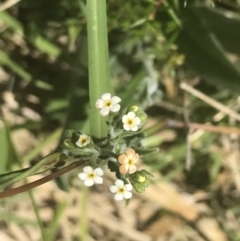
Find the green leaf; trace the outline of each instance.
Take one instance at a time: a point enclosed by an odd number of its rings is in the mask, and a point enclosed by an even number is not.
[[[32,78],[32,76],[16,63],[9,58],[1,49],[0,51],[0,65],[6,66],[13,70],[13,71],[25,80],[29,82]]]
[[[135,151],[140,155],[143,156],[141,155],[146,155],[154,153],[158,153],[159,152],[159,148],[140,148],[134,147]]]
[[[55,182],[59,189],[65,191],[65,192],[69,192],[70,188],[69,178],[69,174],[65,174],[65,175],[59,177],[55,179]]]
[[[229,60],[226,55],[226,52],[214,33],[209,29],[205,26],[203,19],[200,19],[198,15],[195,14],[194,8],[189,8],[183,11],[184,21],[184,28],[181,32],[178,39],[178,44],[181,52],[185,54],[187,62],[203,77],[208,81],[216,85],[220,85],[233,91],[239,93],[240,89],[240,71]],[[238,31],[238,29],[234,29],[234,31]]]
[[[62,215],[67,206],[67,202],[65,201],[59,203],[58,204],[55,210],[54,215],[53,221],[48,225],[48,233],[46,237],[46,240],[49,241],[56,240],[56,237],[58,230],[59,223]]]
[[[52,57],[58,57],[60,55],[61,51],[57,46],[53,44],[43,37],[39,35],[35,35],[37,36],[32,36],[28,39],[35,45],[36,48]]]
[[[211,30],[209,31],[213,31],[216,36],[226,50],[239,54],[240,54],[240,31],[238,31],[240,28],[240,14],[224,9],[210,7],[205,5],[198,5],[194,7],[193,6],[193,11],[199,18],[204,20],[204,24]]]
[[[5,125],[6,124],[1,121],[0,122],[1,126],[0,131],[0,148],[1,152],[0,159],[0,172],[5,172],[7,168],[8,159],[9,155],[9,141],[7,133],[7,130]]]
[[[115,163],[111,161],[108,162],[108,167],[111,172],[115,172],[117,178],[120,179],[121,178],[121,174],[120,174],[118,165]]]
[[[141,134],[143,132],[140,130],[138,131],[122,131],[120,135],[119,133],[119,138],[122,138],[134,136]]]
[[[0,20],[3,22],[18,33],[22,35],[23,35],[23,29],[22,24],[9,14],[8,13],[4,11],[0,11]]]
[[[45,157],[40,161],[38,163],[31,167],[20,170],[2,174],[0,174],[0,185],[3,187],[7,186],[18,181],[23,179],[29,176],[47,171],[59,165],[59,166],[63,166],[67,163],[65,161],[66,157],[63,153],[59,152],[48,155],[48,156]]]
[[[10,131],[7,125],[4,121],[0,121],[0,126],[1,124],[0,131],[0,148],[1,152],[0,159],[0,172],[6,172],[13,163],[18,163],[18,158],[13,145],[10,134]]]

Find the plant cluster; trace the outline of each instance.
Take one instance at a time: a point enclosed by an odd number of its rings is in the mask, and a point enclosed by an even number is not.
[[[142,128],[148,117],[141,107],[134,105],[130,106],[120,120],[115,114],[119,112],[121,99],[117,96],[113,96],[109,93],[105,93],[97,100],[95,105],[100,111],[100,115],[109,117],[106,123],[108,127],[108,134],[106,138],[99,140],[94,140],[94,138],[71,129],[67,129],[64,133],[61,144],[62,152],[70,156],[87,159],[87,165],[83,168],[83,172],[78,174],[78,177],[83,181],[85,186],[90,186],[103,183],[103,166],[107,165],[111,172],[115,173],[117,179],[114,185],[110,186],[110,191],[115,194],[114,199],[117,201],[125,199],[127,204],[132,195],[132,189],[139,193],[143,192],[149,185],[152,174],[145,170],[137,170],[137,163],[141,154],[146,152],[151,153],[152,149],[146,150],[146,148],[142,146],[141,142],[144,137],[142,132]]]

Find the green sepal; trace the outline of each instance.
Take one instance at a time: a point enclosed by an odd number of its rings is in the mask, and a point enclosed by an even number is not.
[[[67,150],[71,151],[71,150],[76,148],[76,143],[79,137],[79,132],[78,134],[75,130],[71,129],[66,129],[68,130],[65,130],[62,137],[61,144],[60,144],[63,149],[67,149]]]
[[[127,110],[127,114],[129,112],[133,112],[137,115],[142,112],[140,111],[142,110],[139,106],[135,105],[133,105],[129,106],[129,108]]]
[[[91,144],[83,147],[81,148],[76,145],[76,143],[79,137],[80,133],[76,132],[76,131],[71,129],[67,129],[66,131],[65,129],[61,142],[61,149],[62,147],[64,151],[65,150],[69,151],[71,155],[76,156],[84,157],[85,158],[90,159],[98,156],[98,152]]]
[[[134,188],[136,192],[140,193],[144,192],[146,188],[150,185],[150,177],[153,177],[153,175],[145,170],[145,169],[138,171],[133,174],[131,174],[129,175],[129,179]]]

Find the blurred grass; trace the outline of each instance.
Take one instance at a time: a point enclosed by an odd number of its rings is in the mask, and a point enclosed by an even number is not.
[[[183,107],[184,95],[178,86],[181,81],[185,81],[204,93],[225,105],[239,111],[240,65],[239,57],[240,49],[239,40],[240,7],[239,2],[227,0],[223,1],[154,1],[146,0],[118,1],[110,0],[108,4],[108,29],[111,78],[117,95],[121,96],[123,109],[132,104],[138,104],[144,107],[151,118],[160,123],[169,118],[182,121],[184,117],[179,109]],[[20,129],[27,129],[41,144],[28,147],[27,151],[21,152],[22,164],[30,165],[30,161],[35,161],[42,157],[52,142],[58,140],[63,128],[75,128],[81,132],[88,124],[89,105],[86,42],[86,11],[84,1],[75,0],[45,1],[34,2],[27,0],[20,2],[8,9],[0,12],[0,68],[1,115],[5,118],[0,130],[0,149],[2,150],[0,160],[0,173],[16,168],[16,164],[8,135],[14,136]],[[214,218],[221,226],[229,240],[239,241],[239,229],[220,221],[232,212],[237,221],[240,215],[238,202],[239,192],[237,177],[239,176],[239,160],[228,153],[239,155],[239,140],[236,136],[237,148],[233,136],[208,133],[193,133],[194,141],[191,142],[191,170],[185,172],[187,129],[175,130],[175,137],[170,140],[164,137],[161,131],[169,127],[156,128],[154,124],[148,135],[159,135],[162,140],[159,153],[145,157],[144,162],[155,172],[161,173],[159,180],[174,182],[180,189],[193,194],[200,190],[211,194],[212,200],[206,202],[208,208],[214,211]],[[233,121],[229,118],[217,112],[194,96],[189,96],[190,121],[225,126],[239,127],[239,123]],[[57,205],[57,211],[49,227],[46,240],[55,240],[58,232],[58,226],[67,204],[63,202]],[[8,213],[8,222],[25,223],[31,222]],[[3,94],[9,91],[13,92],[17,106],[11,105],[11,100],[5,98]],[[219,182],[224,176],[229,181]],[[87,222],[87,217],[83,217],[83,222]],[[35,117],[36,113],[40,116],[40,120]],[[71,183],[71,177],[65,179]],[[21,198],[16,198],[17,204]],[[24,143],[17,143],[18,147]]]

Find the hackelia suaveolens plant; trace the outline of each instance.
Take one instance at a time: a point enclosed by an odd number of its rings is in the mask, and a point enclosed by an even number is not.
[[[131,111],[129,112],[125,115],[122,117],[123,127],[126,131],[138,131],[139,127],[139,126],[141,123],[141,121],[139,117],[137,117],[135,113]]]
[[[76,143],[77,146],[82,148],[83,147],[84,147],[90,143],[90,137],[88,135],[84,134],[80,134],[79,137],[78,141]]]
[[[118,104],[122,101],[121,100],[118,96],[113,96],[112,98],[110,93],[106,93],[102,95],[100,99],[97,100],[95,105],[96,107],[96,108],[100,109],[100,113],[102,116],[106,116],[109,115],[110,112],[118,112],[120,109],[120,105]]]
[[[117,201],[119,201],[125,199],[130,199],[132,196],[132,192],[131,194],[132,188],[133,188],[131,184],[124,184],[124,183],[121,179],[117,179],[115,182],[115,185],[110,186],[110,191],[113,193],[115,193],[114,199]]]
[[[83,172],[78,174],[79,179],[83,181],[85,186],[93,186],[95,184],[102,184],[103,182],[103,177],[102,179],[103,174],[103,170],[101,168],[97,168],[93,170],[93,168],[91,166],[87,166],[83,168]]]
[[[119,170],[121,174],[125,174],[129,173],[130,174],[134,173],[137,169],[136,164],[137,163],[139,159],[139,155],[132,149],[128,149],[125,153],[121,154],[118,158],[118,162],[122,165],[120,165]]]

